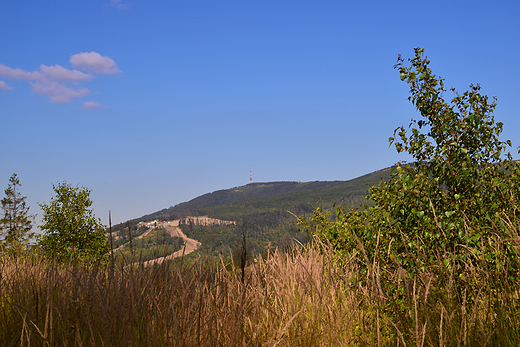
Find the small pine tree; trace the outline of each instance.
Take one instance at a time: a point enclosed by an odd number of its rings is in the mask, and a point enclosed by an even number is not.
[[[28,214],[29,208],[25,202],[26,197],[21,195],[19,191],[20,183],[17,174],[13,173],[9,180],[8,188],[4,191],[6,196],[1,200],[2,209],[4,210],[4,214],[0,221],[0,234],[3,238],[0,242],[0,249],[4,252],[16,256],[26,249],[30,241],[36,235],[31,231],[34,216]]]

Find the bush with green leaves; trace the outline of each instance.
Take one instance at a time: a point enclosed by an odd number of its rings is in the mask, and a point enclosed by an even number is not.
[[[497,102],[480,93],[480,85],[471,85],[469,90],[460,95],[452,88],[455,97],[449,102],[444,99],[444,80],[433,74],[423,50],[418,47],[407,65],[400,55],[394,68],[399,71],[401,80],[410,86],[410,100],[422,116],[420,120],[412,119],[408,131],[403,127],[397,127],[389,141],[400,152],[407,152],[415,160],[410,165],[400,161],[393,171],[391,179],[371,188],[368,197],[372,204],[362,209],[346,210],[338,208],[332,221],[322,209],[316,209],[311,217],[299,219],[305,229],[333,245],[342,259],[359,259],[367,267],[376,263],[386,271],[389,278],[395,275],[396,271],[403,271],[411,276],[421,271],[454,271],[460,280],[467,281],[465,270],[471,264],[481,264],[487,268],[489,275],[506,273],[509,281],[518,280],[518,255],[511,243],[512,236],[506,224],[518,216],[520,170],[510,153],[504,153],[511,142],[499,140],[504,124],[495,121],[493,114]]]
[[[89,261],[106,260],[109,248],[105,233],[105,228],[100,219],[95,217],[91,209],[92,203],[90,196],[90,190],[84,187],[74,187],[65,182],[53,186],[55,194],[48,205],[44,203],[39,205],[43,211],[43,223],[39,228],[44,232],[39,241],[43,252],[61,261],[67,260],[71,258],[78,258]]]

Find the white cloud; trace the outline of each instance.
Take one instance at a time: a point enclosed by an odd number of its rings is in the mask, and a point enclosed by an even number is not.
[[[117,73],[121,71],[113,60],[107,56],[102,56],[96,52],[84,52],[78,54],[72,55],[70,59],[70,63],[76,68],[103,74],[112,74]]]
[[[66,69],[59,65],[51,66],[40,65],[40,71],[29,71],[18,68],[14,69],[0,63],[0,76],[18,80],[35,81],[49,80],[52,81],[62,81],[69,82],[89,80],[95,77],[91,74],[86,74],[80,71]]]
[[[38,80],[43,78],[43,76],[40,72],[36,71],[32,72],[20,69],[19,68],[13,69],[2,64],[0,64],[0,76],[18,80],[28,80],[26,81],[34,80]]]
[[[8,85],[3,81],[0,81],[0,92],[4,91],[11,90],[14,88]]]
[[[35,93],[46,95],[50,97],[50,102],[55,102],[68,103],[71,99],[81,97],[90,94],[90,89],[84,88],[77,90],[70,88],[56,82],[30,82],[32,86]]]
[[[110,5],[119,9],[123,9],[125,10],[129,8],[129,5],[127,4],[122,3],[122,0],[110,0]]]
[[[89,80],[94,78],[94,75],[90,74],[86,74],[77,70],[69,70],[61,66],[56,64],[55,66],[49,66],[41,65],[40,69],[43,75],[48,79],[54,81],[59,81],[68,82]]]
[[[49,96],[51,102],[58,102],[67,103],[74,98],[82,97],[91,93],[87,88],[76,89],[68,87],[64,84],[75,84],[95,78],[95,75],[91,73],[86,73],[76,70],[71,70],[63,67],[57,64],[53,66],[40,65],[39,71],[29,71],[18,68],[13,69],[0,63],[0,77],[29,81],[35,93]],[[94,52],[88,53],[81,53],[71,56],[70,63],[75,67],[96,73],[107,74],[113,74],[121,71],[112,59]],[[0,80],[0,91],[9,90],[13,88],[4,82]],[[102,106],[101,104],[93,102],[89,102],[84,105],[85,108],[93,108]]]
[[[84,108],[87,109],[93,109],[95,108],[104,107],[104,105],[100,103],[92,101],[88,101],[84,103]]]

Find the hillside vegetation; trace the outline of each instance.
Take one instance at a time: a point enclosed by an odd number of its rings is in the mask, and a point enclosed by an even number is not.
[[[370,186],[388,178],[390,173],[390,167],[347,181],[281,182],[254,183],[202,195],[189,201],[112,227],[117,238],[116,247],[129,241],[128,226],[132,232],[132,237],[139,237],[146,229],[138,226],[138,222],[142,221],[186,219],[185,223],[180,224],[182,231],[189,237],[203,243],[200,251],[215,255],[222,254],[228,255],[241,244],[244,233],[247,239],[247,247],[252,254],[260,254],[277,247],[283,248],[295,241],[305,243],[308,239],[308,234],[298,229],[296,216],[311,212],[318,204],[328,210],[336,204],[348,209],[367,203],[366,197]],[[222,220],[235,221],[235,224],[202,224],[194,220],[190,223],[190,217],[205,216]]]

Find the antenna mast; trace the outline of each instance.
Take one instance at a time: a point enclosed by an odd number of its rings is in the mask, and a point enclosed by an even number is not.
[[[253,183],[252,174],[251,169],[250,172],[250,178],[249,182],[250,184]]]

